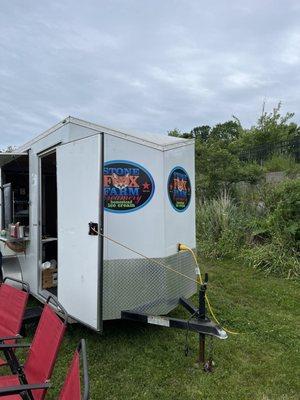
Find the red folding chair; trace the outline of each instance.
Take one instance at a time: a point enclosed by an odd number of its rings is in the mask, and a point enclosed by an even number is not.
[[[56,299],[50,296],[45,305],[31,345],[23,344],[0,344],[0,349],[4,352],[12,371],[13,375],[4,376],[0,376],[0,388],[4,389],[13,386],[16,393],[21,394],[7,397],[9,400],[20,399],[20,396],[25,399],[38,400],[44,399],[47,390],[49,386],[49,380],[51,376],[57,356],[66,328],[68,316],[66,312]],[[21,366],[13,350],[24,347],[29,347],[28,354],[24,366]],[[57,315],[49,304],[50,300],[56,304],[63,314],[63,322]]]
[[[24,314],[28,300],[30,289],[28,284],[19,280],[7,277],[3,281],[0,287],[0,344],[6,343],[7,344],[11,344],[16,343],[16,340],[21,337],[20,334]],[[20,284],[22,289],[16,288],[6,283],[9,280]],[[0,366],[7,365],[5,360],[0,358]]]
[[[85,340],[81,339],[76,350],[64,384],[59,396],[58,400],[89,400],[89,382],[87,360],[86,347]],[[80,354],[82,359],[83,375],[83,382],[84,386],[83,391],[83,395],[81,390],[80,369]]]
[[[89,380],[88,375],[87,360],[85,340],[82,338],[76,350],[71,364],[69,369],[62,389],[59,396],[58,400],[89,400]],[[26,392],[25,387],[23,389],[24,391],[23,396],[19,394],[22,387],[8,387],[0,390],[0,397],[4,400],[15,400],[30,399],[30,397],[25,397]],[[80,355],[82,359],[83,373],[83,381],[84,385],[83,394],[81,389],[80,368]],[[34,388],[32,386],[32,391]]]

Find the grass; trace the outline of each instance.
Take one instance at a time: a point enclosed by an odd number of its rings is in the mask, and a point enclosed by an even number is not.
[[[265,161],[263,168],[265,172],[273,172],[284,171],[289,175],[291,175],[300,173],[300,164],[296,162],[294,158],[287,154],[288,155],[278,154],[273,154],[269,159]]]
[[[119,321],[106,323],[104,334],[100,335],[80,325],[69,326],[52,379],[53,387],[48,393],[48,399],[56,399],[65,375],[67,366],[78,341],[82,337],[87,339],[91,393],[91,399],[104,399],[108,400],[123,399],[173,399],[207,399],[237,400],[254,399],[266,400],[277,399],[299,399],[300,388],[298,379],[300,375],[299,342],[300,321],[299,312],[300,297],[299,282],[271,277],[266,277],[255,270],[219,261],[213,266],[206,262],[205,268],[209,273],[209,295],[212,305],[225,326],[244,333],[236,336],[231,335],[226,341],[214,340],[213,357],[216,364],[213,374],[207,374],[193,365],[197,355],[197,335],[190,332],[189,337],[192,353],[185,358],[184,352],[185,332],[183,331]],[[173,312],[173,316],[184,316],[184,311],[180,307]]]

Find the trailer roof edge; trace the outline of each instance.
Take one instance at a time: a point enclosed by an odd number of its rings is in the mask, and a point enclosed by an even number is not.
[[[14,151],[19,153],[28,150],[35,143],[43,139],[61,127],[69,123],[71,123],[94,130],[100,132],[128,140],[133,141],[140,144],[155,148],[162,151],[166,151],[175,148],[193,144],[195,139],[188,139],[166,136],[158,134],[154,134],[144,133],[139,134],[128,132],[124,132],[120,130],[106,127],[80,119],[73,117],[69,116],[63,120],[19,147]]]
[[[26,142],[15,150],[16,153],[23,152],[29,150],[33,144],[43,139],[52,133],[56,131],[56,130],[70,122],[69,119],[71,117],[67,117],[61,121],[40,134],[36,136],[32,139],[27,142]]]
[[[89,122],[84,120],[73,117],[69,117],[71,123],[74,123],[83,126],[115,136],[120,137],[126,140],[130,140],[144,145],[148,145],[147,144],[160,150],[168,150],[175,147],[192,144],[194,143],[194,139],[187,139],[167,136],[167,135],[144,133],[139,134],[131,132],[125,132],[118,129],[111,128],[107,127],[94,123]],[[158,142],[165,138],[165,142],[162,144]],[[157,139],[157,141],[154,140]]]

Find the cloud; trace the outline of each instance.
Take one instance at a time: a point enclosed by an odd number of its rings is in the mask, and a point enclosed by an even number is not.
[[[246,90],[252,88],[257,88],[261,87],[264,83],[264,81],[257,76],[253,74],[239,71],[235,71],[235,72],[226,76],[226,83],[230,88],[234,88]]]
[[[3,0],[1,4],[0,25],[0,148],[9,145],[19,145],[69,115],[126,130],[155,132],[164,134],[175,126],[185,131],[201,124],[214,124],[231,118],[232,114],[237,115],[245,125],[252,125],[259,114],[264,98],[271,109],[281,99],[287,111],[298,111],[300,103],[299,85],[300,81],[300,35],[299,26],[300,8],[296,1],[256,0],[211,1],[189,0],[184,2],[172,0],[146,2],[137,0],[121,1],[88,0],[84,3],[74,0],[43,2],[15,0]]]
[[[281,58],[283,62],[289,64],[293,66],[294,65],[300,65],[300,29],[295,29],[291,31],[289,31],[285,34],[281,44],[282,48]]]

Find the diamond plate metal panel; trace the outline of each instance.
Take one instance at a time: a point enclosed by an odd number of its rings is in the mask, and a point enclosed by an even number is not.
[[[147,259],[124,259],[122,260],[104,260],[103,281],[103,319],[106,320],[120,318],[122,310],[136,310],[157,315],[166,314],[176,307],[180,296],[191,297],[196,291],[196,283],[185,278],[156,264],[152,261]],[[156,259],[170,267],[194,279],[195,279],[195,268],[194,261],[191,254],[187,252],[180,252],[169,257]]]

